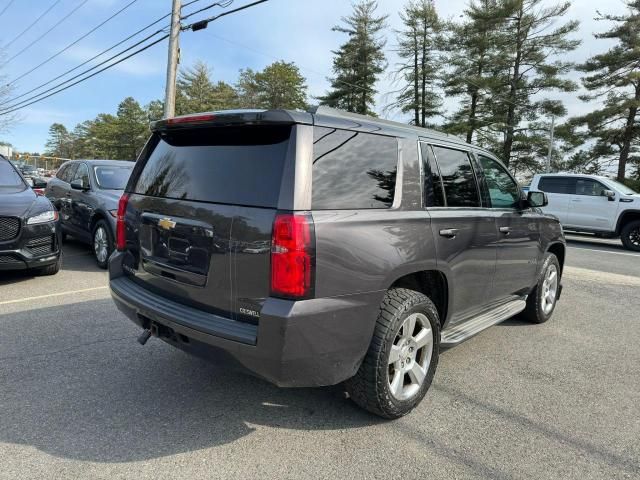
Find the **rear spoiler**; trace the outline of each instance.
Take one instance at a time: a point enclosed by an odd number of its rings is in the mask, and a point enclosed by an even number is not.
[[[279,110],[224,110],[226,111],[209,112],[185,115],[157,121],[151,124],[152,131],[159,131],[177,128],[186,128],[213,126],[253,125],[270,124],[292,124],[296,123],[309,124],[313,124],[313,119],[311,114],[299,111]]]

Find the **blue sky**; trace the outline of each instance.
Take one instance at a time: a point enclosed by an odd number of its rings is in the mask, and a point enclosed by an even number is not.
[[[344,35],[330,31],[343,15],[348,15],[352,7],[348,0],[271,0],[266,3],[212,23],[207,30],[183,33],[181,37],[181,66],[190,66],[197,60],[203,60],[212,68],[214,81],[220,79],[232,83],[236,80],[239,69],[248,67],[260,69],[277,59],[296,62],[307,79],[310,95],[322,95],[328,86],[326,78],[331,72],[332,51],[344,40]],[[63,123],[69,128],[102,112],[114,113],[118,103],[126,96],[132,96],[143,104],[163,96],[167,46],[164,42],[114,68],[47,100],[21,110],[19,120],[8,131],[0,133],[0,139],[10,142],[20,151],[43,151],[49,126],[54,122]],[[171,0],[139,0],[115,19],[43,67],[25,77],[21,75],[61,49],[132,0],[88,0],[86,4],[36,44],[0,69],[5,82],[16,80],[13,95],[18,95],[56,76],[167,13],[171,7]],[[580,37],[584,43],[571,57],[578,62],[595,53],[607,50],[609,43],[593,40],[593,32],[603,30],[607,26],[593,20],[597,8],[614,13],[623,13],[622,0],[611,0],[604,5],[598,0],[574,0],[570,17],[581,21]],[[0,45],[7,45],[56,0],[18,0],[13,2],[1,17]],[[61,0],[36,26],[5,49],[5,58],[10,58],[85,0]],[[391,66],[395,61],[392,51],[395,41],[392,29],[399,27],[398,9],[403,5],[404,0],[379,0],[379,13],[389,14],[388,48]],[[468,0],[436,0],[436,6],[442,18],[459,17]],[[571,114],[579,114],[591,108],[570,95],[557,95],[553,97],[564,99]],[[384,93],[392,89],[391,80],[384,76],[377,87],[380,91],[379,106],[384,103]],[[184,13],[209,4],[214,0],[201,0],[184,11]],[[251,0],[236,0],[232,8],[247,3]],[[11,1],[0,0],[0,11]],[[222,10],[214,9],[206,16]]]

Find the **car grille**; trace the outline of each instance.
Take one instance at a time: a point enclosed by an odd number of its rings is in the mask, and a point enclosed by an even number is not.
[[[48,254],[54,252],[54,238],[51,234],[50,236],[39,237],[28,240],[26,247],[34,256],[39,256]]]
[[[0,217],[0,241],[4,241],[11,240],[17,237],[20,229],[20,219],[16,217]]]
[[[21,264],[22,262],[19,258],[11,254],[3,254],[5,255],[0,255],[0,265],[15,264]]]

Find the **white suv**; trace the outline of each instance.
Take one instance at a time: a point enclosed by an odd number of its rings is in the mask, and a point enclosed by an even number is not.
[[[565,230],[592,233],[609,238],[620,237],[624,246],[629,250],[640,251],[640,194],[620,183],[602,176],[575,174],[540,174],[534,176],[530,187],[531,191],[543,191],[547,193],[549,202],[543,210],[558,217]]]

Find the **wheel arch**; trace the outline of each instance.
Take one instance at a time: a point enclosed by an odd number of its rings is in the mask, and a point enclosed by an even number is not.
[[[563,272],[566,255],[566,245],[560,242],[556,242],[549,245],[546,251],[555,255],[558,259],[560,266],[561,272]]]
[[[440,326],[443,327],[446,322],[449,309],[449,301],[450,297],[449,290],[449,283],[447,277],[442,271],[433,269],[434,270],[420,270],[403,274],[392,282],[389,288],[404,288],[416,291],[425,295],[435,304],[440,320]]]
[[[622,212],[618,219],[615,232],[619,236],[621,233],[622,229],[626,223],[636,220],[640,220],[640,210],[626,210]]]

